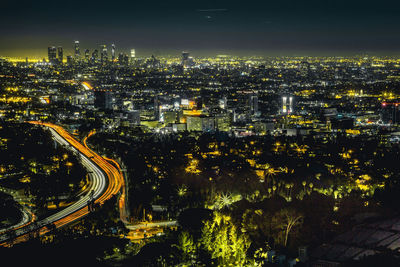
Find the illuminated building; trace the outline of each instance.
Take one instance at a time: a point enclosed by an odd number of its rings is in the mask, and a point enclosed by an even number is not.
[[[57,62],[57,50],[55,46],[50,46],[52,47],[48,47],[48,61],[52,64],[56,64]]]
[[[216,115],[215,118],[215,128],[219,131],[230,131],[231,125],[231,116],[228,114],[222,114],[220,115]]]
[[[73,61],[72,56],[68,55],[67,58],[67,63],[68,65],[72,65],[73,63]]]
[[[63,62],[63,49],[60,45],[58,48],[58,61],[61,65]]]
[[[103,63],[107,61],[108,59],[107,49],[106,45],[101,45],[101,62]]]
[[[177,121],[177,112],[173,111],[164,111],[162,115],[163,119],[163,121],[165,124],[174,123]]]
[[[89,49],[86,49],[85,52],[85,60],[88,61],[89,61],[90,56],[90,52]]]
[[[94,98],[95,96],[94,104],[95,108],[108,110],[112,109],[112,93],[109,91],[94,91]]]
[[[140,111],[136,110],[134,110],[128,113],[128,118],[129,122],[136,125],[140,125]]]
[[[224,96],[223,98],[219,99],[219,107],[222,109],[226,109],[227,107],[227,97]]]
[[[215,121],[213,117],[197,116],[187,116],[187,130],[190,131],[197,131],[210,132],[215,131]]]
[[[135,49],[131,49],[130,51],[130,55],[131,61],[132,63],[135,59],[136,55]]]
[[[129,59],[128,55],[126,55],[122,53],[120,53],[118,57],[118,60],[119,64],[124,65],[128,65],[129,63]]]
[[[159,120],[160,118],[160,106],[158,96],[155,96],[154,101],[154,116],[155,120]]]
[[[74,44],[74,51],[75,59],[79,59],[80,57],[80,43],[79,41],[75,41]]]
[[[172,125],[173,131],[175,132],[179,132],[186,131],[186,124],[184,123],[176,123]]]
[[[187,116],[187,130],[190,131],[202,131],[202,121],[201,117],[195,116]]]
[[[284,114],[289,114],[293,112],[293,98],[292,96],[286,97],[288,96],[283,96],[282,99],[282,106],[281,113]]]
[[[256,115],[258,112],[258,96],[256,95],[250,95],[249,99],[250,113],[252,115]]]
[[[96,62],[98,59],[99,54],[97,49],[95,49],[92,53],[91,57],[91,61],[94,62]]]
[[[210,132],[215,131],[215,121],[213,117],[201,117],[201,121],[202,131],[205,132]]]
[[[183,51],[182,54],[182,66],[187,67],[189,62],[189,53],[185,51]]]
[[[282,98],[282,113],[285,114],[287,113],[287,98],[288,97],[284,96]]]
[[[181,104],[182,108],[187,109],[192,109],[194,108],[196,103],[195,102],[195,101],[187,99],[181,99]]]
[[[380,115],[381,119],[384,123],[397,124],[400,120],[400,112],[399,107],[400,103],[394,102],[383,102],[381,106],[381,111]]]
[[[116,51],[115,50],[115,44],[112,44],[111,47],[111,57],[112,61],[114,61],[116,57],[115,56]]]

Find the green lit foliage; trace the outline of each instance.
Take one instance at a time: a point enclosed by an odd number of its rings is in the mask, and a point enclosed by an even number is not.
[[[205,222],[204,226],[202,230],[202,235],[200,241],[202,248],[210,254],[212,259],[217,261],[218,266],[243,266],[246,261],[246,252],[250,245],[250,241],[246,235],[242,233],[232,221],[231,217],[216,212],[213,220]]]
[[[191,259],[195,257],[195,254],[197,250],[197,248],[196,244],[195,244],[192,236],[187,231],[183,231],[179,234],[178,239],[178,247],[182,254],[182,260],[185,261],[191,260]]]
[[[263,266],[263,262],[268,258],[268,254],[271,248],[268,243],[267,241],[263,246],[257,249],[254,253],[254,266]]]

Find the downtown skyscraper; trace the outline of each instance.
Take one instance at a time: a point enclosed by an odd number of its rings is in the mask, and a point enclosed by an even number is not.
[[[81,58],[80,57],[80,43],[79,41],[75,41],[74,44],[74,53],[75,59]]]

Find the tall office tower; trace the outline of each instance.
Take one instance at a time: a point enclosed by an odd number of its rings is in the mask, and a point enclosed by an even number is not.
[[[115,44],[112,44],[111,47],[111,53],[112,61],[114,61],[116,57],[115,56],[116,51],[115,50]]]
[[[89,61],[90,56],[90,52],[89,49],[86,49],[85,52],[85,60],[88,61]]]
[[[203,131],[202,118],[198,116],[187,116],[186,120],[187,126],[187,130],[190,131]]]
[[[98,51],[96,48],[92,53],[91,60],[92,62],[96,62],[98,59],[98,55],[99,57],[98,52]]]
[[[94,100],[94,104],[95,108],[108,110],[112,109],[112,92],[108,91],[94,91],[94,95],[95,99]]]
[[[136,54],[135,49],[131,49],[130,52],[130,62],[133,63],[134,63],[136,56]]]
[[[63,49],[60,45],[58,48],[58,61],[61,65],[63,62]]]
[[[154,101],[154,114],[155,120],[159,120],[160,116],[160,106],[158,96],[155,96]]]
[[[106,45],[101,45],[101,61],[102,63],[107,61],[108,60],[107,49]]]
[[[118,57],[118,63],[121,65],[128,65],[129,63],[129,56],[123,53],[120,53]]]
[[[218,131],[230,131],[231,123],[231,115],[229,114],[220,114],[215,116],[215,126]]]
[[[287,113],[287,98],[288,97],[284,96],[282,98],[282,113],[285,113],[283,114]]]
[[[56,64],[57,60],[57,50],[55,46],[50,46],[52,47],[48,47],[48,61],[52,64]]]
[[[74,51],[75,59],[81,58],[80,57],[80,45],[79,41],[75,41],[74,44]]]
[[[384,123],[397,124],[400,122],[400,114],[399,103],[395,102],[383,102],[382,105],[381,113],[380,115],[381,119]]]
[[[72,57],[73,56],[69,55],[67,57],[67,63],[68,65],[72,65],[73,61]]]
[[[258,96],[256,95],[250,95],[249,100],[250,111],[251,115],[256,115],[258,112]]]
[[[293,111],[293,98],[291,95],[289,98],[289,106],[288,113],[292,113]]]
[[[227,107],[227,97],[225,96],[220,99],[219,100],[219,107],[222,109],[226,109]]]
[[[182,53],[182,66],[186,67],[188,65],[189,57],[189,53],[184,51]]]

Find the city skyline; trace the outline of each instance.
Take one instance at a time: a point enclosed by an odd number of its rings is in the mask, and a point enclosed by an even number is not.
[[[157,267],[172,266],[315,267],[400,266],[400,64],[400,3],[389,0],[373,1],[349,0],[215,1],[51,1],[3,0],[0,22],[0,149],[0,259],[15,266],[126,266]]]

